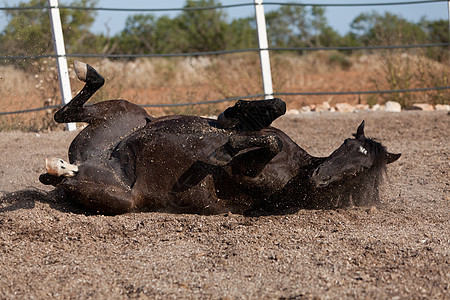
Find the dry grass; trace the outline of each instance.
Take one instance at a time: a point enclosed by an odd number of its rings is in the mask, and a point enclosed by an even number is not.
[[[442,86],[450,86],[450,66],[427,58],[422,55],[413,55],[406,53],[398,53],[387,53],[378,56],[380,66],[376,70],[376,76],[370,79],[379,90],[407,89],[416,88]],[[450,97],[450,90],[437,90],[417,93],[383,94],[379,96],[382,102],[391,101],[397,101],[404,107],[409,108],[415,102],[435,104],[448,104]]]
[[[94,66],[106,79],[106,85],[93,96],[93,102],[109,99],[127,99],[138,104],[171,104],[220,99],[262,93],[262,86],[258,54],[253,53],[192,58],[159,58],[139,59],[131,61],[113,61],[102,59],[88,59],[86,62]],[[271,62],[274,92],[337,92],[350,91],[449,85],[450,69],[448,65],[427,59],[420,55],[401,53],[346,56],[338,52],[317,51],[302,56],[292,53],[272,53]],[[11,67],[0,67],[0,103],[1,111],[12,111],[59,104],[61,99],[54,60],[43,59],[33,63],[34,74],[29,74]],[[447,103],[449,98],[448,90],[423,93],[362,96],[354,95],[332,96],[287,96],[282,98],[286,100],[289,108],[299,108],[304,105],[327,101],[332,105],[339,102],[376,104],[391,100],[396,100],[407,106],[414,102]],[[52,129],[56,127],[51,118],[53,111],[49,110],[41,112],[0,117],[0,130],[20,129],[25,130],[35,130]],[[152,115],[175,114],[216,114],[230,104],[225,102],[213,105],[189,106],[147,109]],[[83,84],[75,78],[73,70],[69,68],[73,95],[79,91]]]

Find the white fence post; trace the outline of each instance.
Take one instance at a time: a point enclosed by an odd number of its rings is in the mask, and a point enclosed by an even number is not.
[[[268,45],[267,32],[265,18],[263,3],[262,4],[263,0],[254,0],[258,39],[258,42],[260,50],[260,59],[262,76],[265,99],[273,99],[273,90],[270,63]]]
[[[450,1],[447,2],[448,6],[448,14],[449,28],[449,36],[450,34]]]
[[[54,45],[57,58],[57,64],[61,94],[62,96],[62,104],[64,105],[68,103],[72,98],[70,82],[69,78],[67,62],[62,29],[60,14],[58,6],[58,0],[47,0],[50,7],[49,11]],[[66,126],[67,130],[72,131],[76,130],[76,123],[68,123]]]

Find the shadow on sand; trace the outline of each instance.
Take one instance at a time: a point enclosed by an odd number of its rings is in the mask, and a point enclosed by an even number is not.
[[[59,189],[56,189],[48,192],[33,188],[10,192],[0,191],[3,194],[0,198],[0,213],[8,212],[23,209],[34,209],[36,202],[47,203],[49,204],[51,208],[64,212],[68,212],[78,214],[83,214],[90,215],[90,213],[85,211],[75,204],[67,200],[63,191]]]

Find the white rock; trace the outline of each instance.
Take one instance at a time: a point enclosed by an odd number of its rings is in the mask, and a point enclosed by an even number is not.
[[[303,106],[301,109],[302,112],[311,112],[311,110],[310,106]]]
[[[391,112],[400,112],[401,110],[401,105],[397,102],[393,101],[389,101],[385,103],[386,109],[386,111]]]
[[[380,110],[381,108],[380,104],[376,104],[372,106],[371,110],[376,111]]]
[[[287,111],[286,114],[289,115],[295,115],[300,114],[300,111],[296,109],[291,109]]]
[[[357,110],[369,110],[370,108],[368,104],[357,104],[356,107]]]
[[[349,112],[353,112],[355,110],[355,106],[351,105],[347,103],[337,103],[336,106],[336,111],[343,113]]]
[[[450,111],[450,105],[446,104],[437,104],[435,107],[436,110],[443,111]]]
[[[325,101],[321,104],[316,105],[315,110],[316,111],[320,112],[321,111],[328,111],[331,107],[329,103]]]

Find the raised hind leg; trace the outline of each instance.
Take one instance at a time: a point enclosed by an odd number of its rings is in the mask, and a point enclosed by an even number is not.
[[[270,125],[274,120],[283,115],[286,111],[286,105],[283,100],[276,98],[275,99],[247,101],[245,100],[238,100],[234,106],[227,108],[224,112],[219,115],[218,120],[219,125],[223,128],[232,129],[239,131],[258,131]]]
[[[109,151],[113,147],[124,137],[139,128],[144,126],[152,119],[142,107],[124,100],[112,100],[104,101],[91,105],[84,105],[91,97],[104,83],[104,79],[94,68],[87,64],[76,61],[74,64],[74,68],[79,79],[86,83],[82,90],[67,104],[62,108],[56,112],[54,117],[56,122],[64,123],[69,122],[85,122],[89,124],[72,142],[69,149],[69,161],[73,164],[79,164],[92,159],[105,159]]]
[[[125,118],[130,124],[128,127],[137,125],[132,121],[138,119],[140,124],[145,124],[152,119],[142,107],[124,100],[110,100],[87,106],[83,105],[92,97],[94,93],[104,85],[105,80],[94,68],[87,64],[75,60],[74,66],[77,76],[80,80],[86,83],[80,92],[67,104],[55,113],[54,118],[57,123],[80,122],[85,122],[90,124],[94,123],[99,127],[97,124],[106,124],[113,127],[114,122],[108,122],[112,119]],[[119,128],[129,124],[120,124]]]
[[[77,77],[82,81],[86,83],[82,90],[68,103],[62,108],[55,113],[54,117],[55,121],[59,123],[80,122],[86,122],[90,123],[92,116],[83,109],[84,105],[96,91],[104,85],[105,80],[94,68],[87,64],[77,61],[74,62],[74,67]]]

